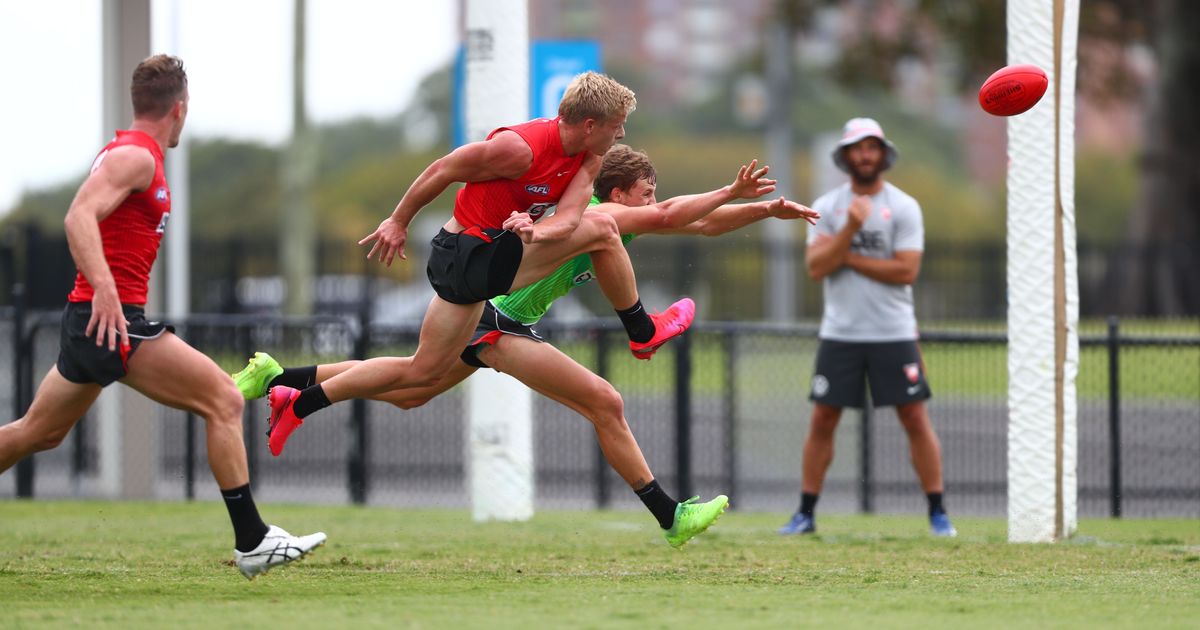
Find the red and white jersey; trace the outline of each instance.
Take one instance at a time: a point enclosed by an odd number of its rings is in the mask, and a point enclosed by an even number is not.
[[[499,228],[512,212],[527,212],[535,222],[558,202],[566,188],[580,168],[586,155],[586,150],[569,157],[565,154],[558,128],[559,119],[541,118],[517,125],[499,128],[488,134],[488,140],[503,130],[510,130],[521,136],[533,151],[533,162],[529,169],[517,179],[501,179],[468,183],[457,193],[454,216],[458,223],[467,228]]]
[[[157,142],[146,133],[135,130],[118,130],[116,136],[97,156],[92,165],[92,172],[98,168],[111,149],[120,146],[138,146],[146,149],[154,156],[155,170],[152,181],[146,190],[128,195],[115,210],[99,223],[104,256],[114,278],[121,304],[146,304],[149,277],[170,212],[171,202],[163,165],[163,153]],[[93,289],[81,272],[77,272],[75,287],[68,297],[69,302],[91,302],[94,293]]]

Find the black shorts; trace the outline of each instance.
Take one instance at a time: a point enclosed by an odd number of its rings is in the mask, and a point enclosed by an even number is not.
[[[917,341],[877,342],[845,342],[822,339],[819,344],[809,400],[836,407],[864,407],[864,382],[870,384],[872,406],[891,406],[929,399],[931,395]]]
[[[485,305],[483,314],[467,348],[460,355],[461,360],[469,365],[482,368],[492,367],[482,361],[478,355],[484,345],[493,345],[503,334],[522,336],[538,342],[544,342],[543,338],[529,325],[514,320],[501,313],[488,301]]]
[[[130,340],[128,351],[118,342],[116,350],[109,350],[107,344],[97,347],[95,333],[90,337],[86,336],[86,328],[92,312],[91,302],[68,303],[63,313],[60,336],[60,353],[56,365],[60,374],[69,381],[80,384],[96,383],[104,387],[124,377],[127,373],[127,363],[142,342],[159,337],[165,332],[174,332],[174,327],[160,322],[147,321],[141,307],[126,305],[122,307],[127,323],[127,330]]]
[[[438,296],[449,302],[459,304],[474,304],[509,292],[521,262],[524,246],[519,236],[508,230],[471,228],[459,233],[451,233],[443,229],[434,238],[427,268],[428,279]]]

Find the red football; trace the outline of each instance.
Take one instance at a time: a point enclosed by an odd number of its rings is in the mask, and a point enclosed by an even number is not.
[[[980,89],[978,97],[980,105],[986,112],[999,116],[1010,116],[1022,113],[1034,106],[1046,92],[1048,85],[1047,74],[1038,66],[1027,64],[1005,66],[992,74],[984,83]]]

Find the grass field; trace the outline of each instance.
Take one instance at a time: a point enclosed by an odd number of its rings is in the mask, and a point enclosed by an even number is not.
[[[323,528],[331,539],[312,559],[247,583],[229,563],[231,541],[226,514],[218,503],[0,502],[0,627],[359,627],[595,628],[898,627],[1195,627],[1200,615],[1200,524],[1196,521],[1083,521],[1075,541],[1059,545],[1008,545],[1002,519],[958,519],[959,539],[931,540],[920,517],[821,516],[819,536],[785,539],[773,534],[783,515],[729,513],[709,532],[679,553],[667,547],[642,512],[544,512],[521,524],[472,524],[464,511],[270,505],[262,507],[269,519],[298,533]]]

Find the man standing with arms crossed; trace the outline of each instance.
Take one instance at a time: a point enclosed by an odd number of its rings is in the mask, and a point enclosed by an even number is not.
[[[899,155],[877,122],[867,117],[848,120],[832,157],[836,166],[850,176],[850,181],[818,199],[812,206],[822,217],[809,231],[806,264],[812,279],[824,279],[824,310],[819,334],[820,340],[810,395],[813,406],[809,433],[803,449],[801,502],[798,510],[779,533],[785,535],[815,533],[815,507],[834,452],[834,435],[843,408],[864,406],[864,381],[869,382],[873,406],[893,406],[909,440],[913,466],[928,500],[931,531],[936,537],[957,535],[942,505],[943,486],[940,444],[930,422],[925,401],[931,396],[917,342],[918,334],[910,287],[919,273],[923,247],[923,222],[918,202],[882,178],[882,172],[892,166]]]
[[[188,111],[187,77],[181,59],[161,54],[142,61],[133,73],[131,85],[134,119],[130,129],[121,131],[99,154],[66,214],[65,231],[78,273],[63,316],[59,359],[43,380],[25,417],[0,427],[0,473],[32,453],[57,447],[106,386],[118,380],[160,403],[204,417],[210,465],[231,518],[235,533],[235,565],[250,580],[275,566],[295,560],[326,541],[324,532],[298,537],[262,522],[250,492],[247,461],[242,434],[243,398],[231,379],[211,360],[174,335],[172,326],[146,320],[143,309],[147,298],[149,275],[169,216],[170,198],[163,167],[164,150],[177,146]]]
[[[631,90],[605,75],[589,72],[576,76],[566,89],[559,106],[559,116],[496,129],[485,140],[464,145],[432,163],[415,180],[392,213],[359,244],[374,243],[368,254],[389,265],[396,256],[404,258],[408,227],[415,214],[455,182],[465,183],[456,196],[453,216],[434,239],[426,273],[436,293],[424,317],[415,354],[410,357],[377,357],[362,362],[326,381],[298,390],[274,389],[269,396],[271,432],[282,425],[289,433],[312,413],[340,401],[370,397],[400,388],[436,386],[454,367],[478,323],[487,300],[527,286],[549,275],[562,263],[581,253],[590,254],[601,289],[614,307],[630,338],[630,350],[638,359],[649,359],[662,344],[684,332],[694,318],[694,303],[685,297],[661,314],[649,315],[639,300],[631,263],[614,219],[605,213],[585,212],[602,157],[624,134],[624,122],[637,103]],[[551,207],[557,207],[553,215],[540,221]]]

